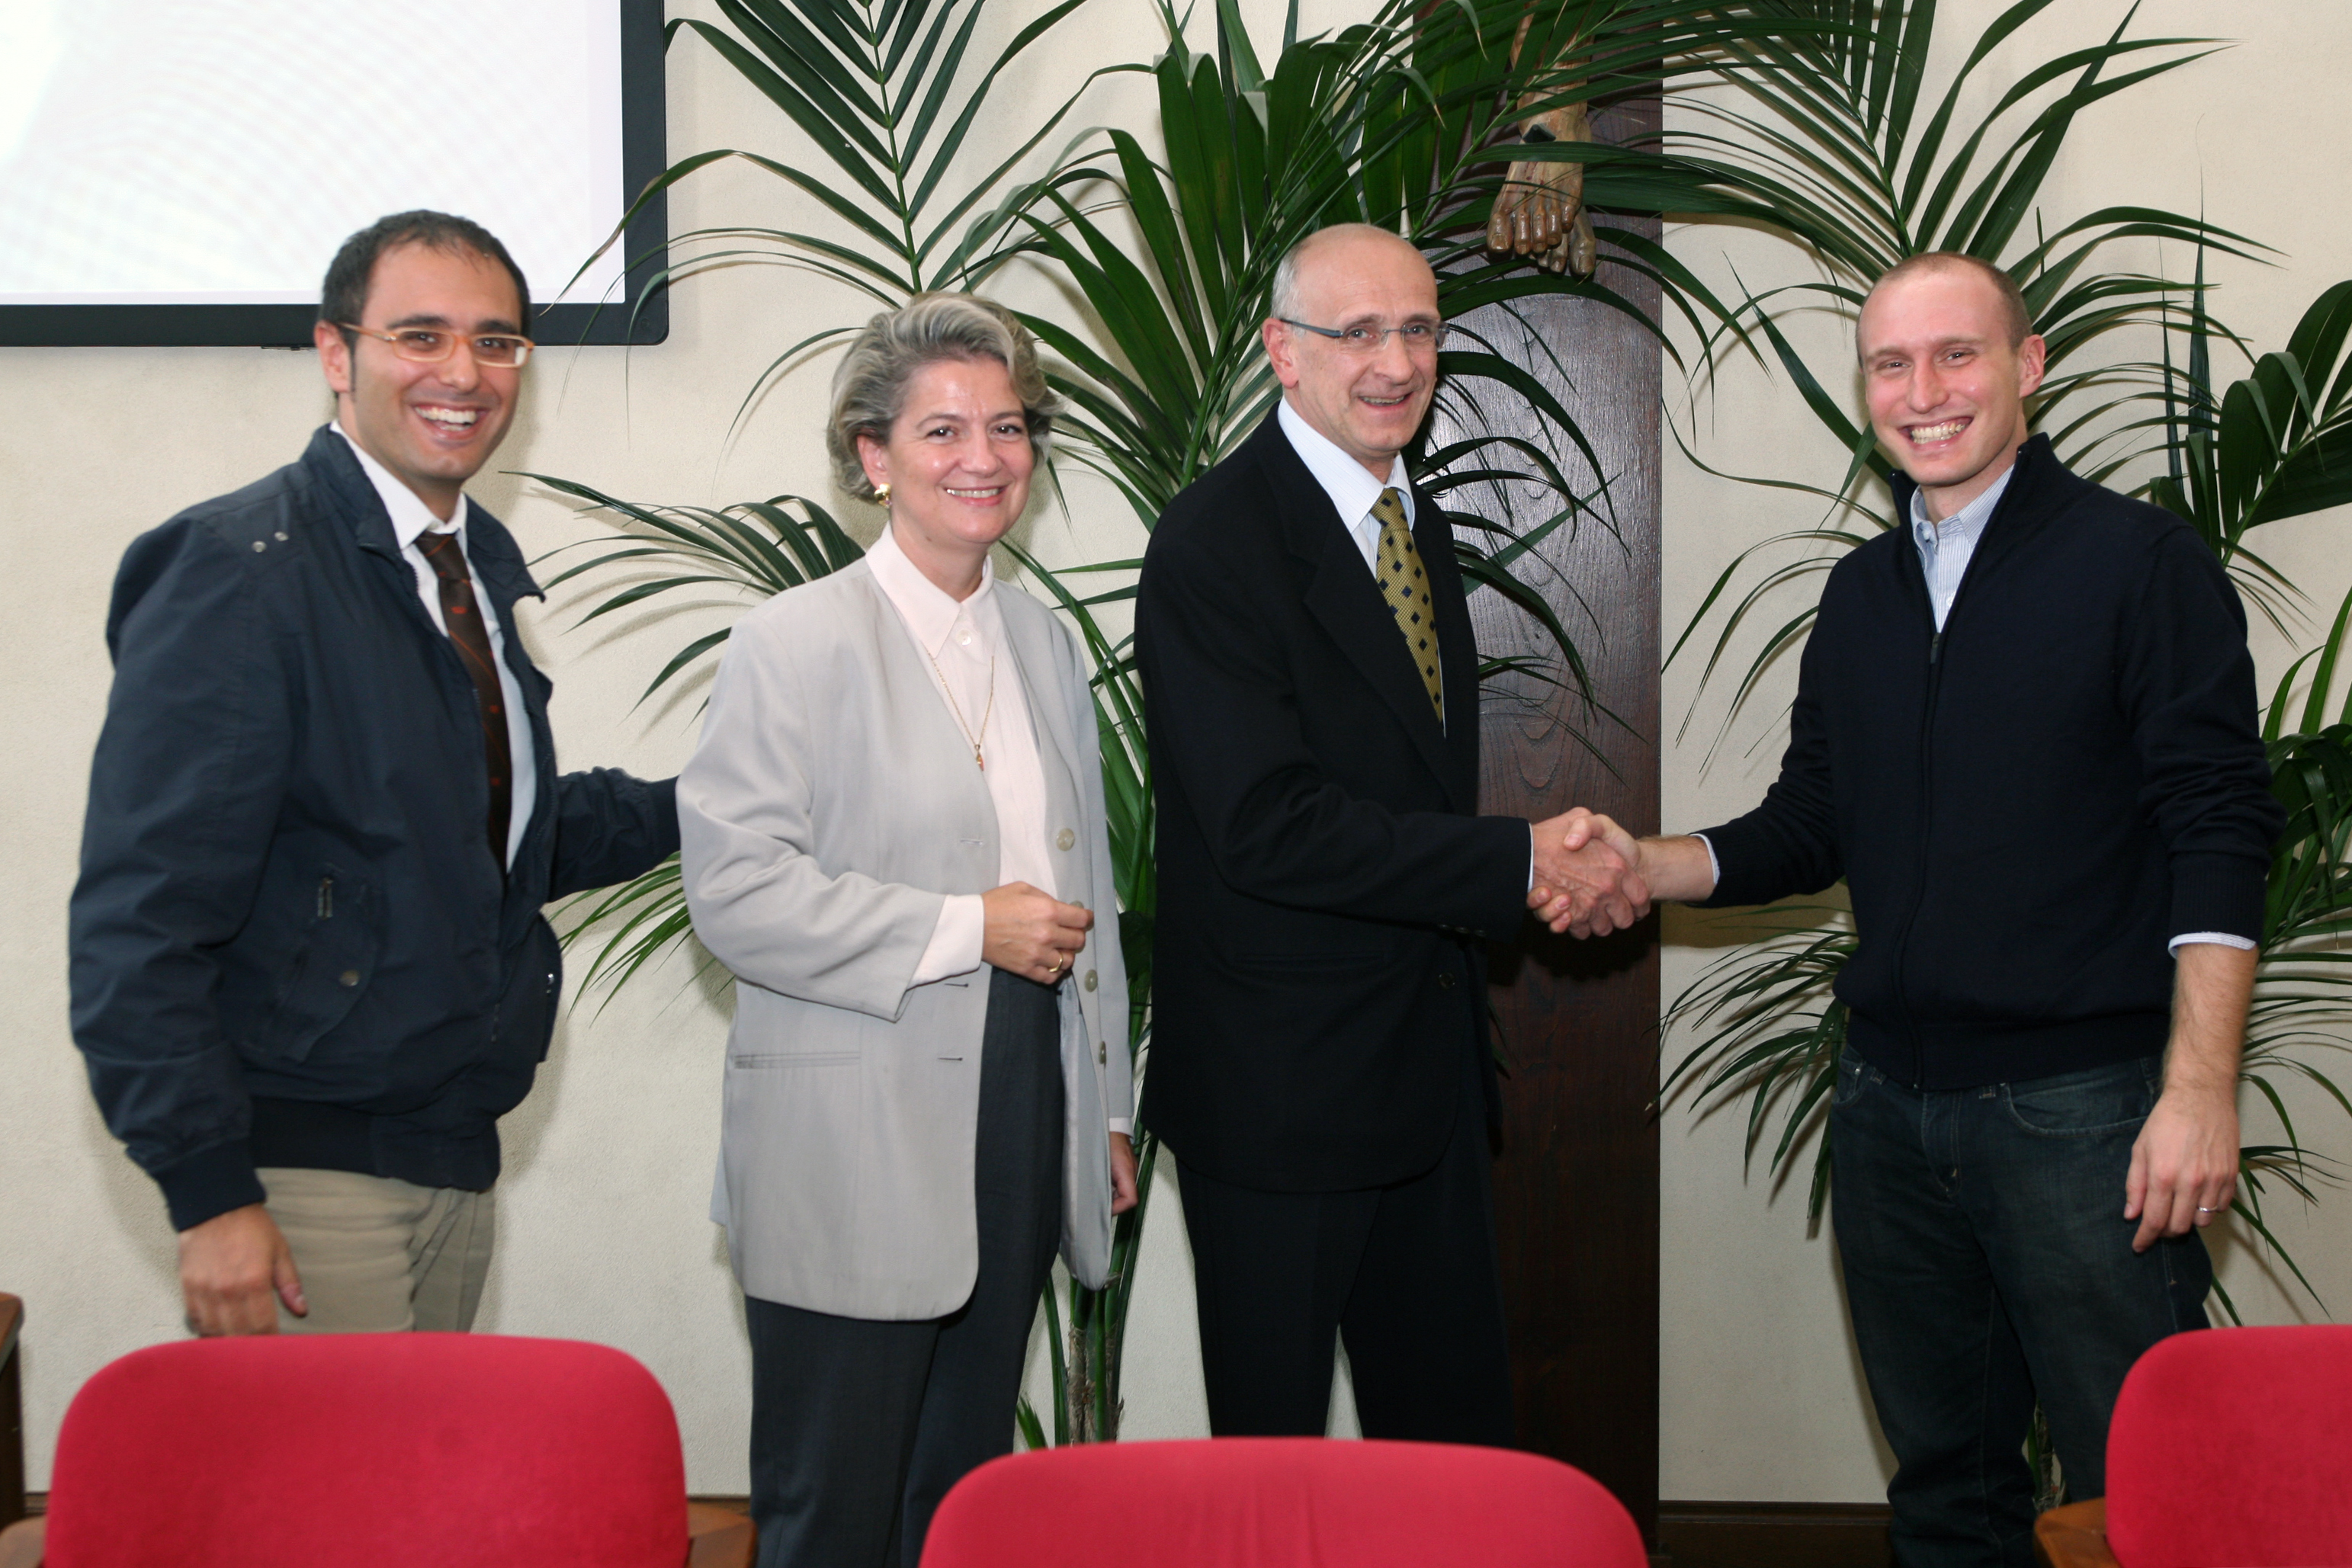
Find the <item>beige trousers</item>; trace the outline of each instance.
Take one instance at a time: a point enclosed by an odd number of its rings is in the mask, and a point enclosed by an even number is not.
[[[421,1186],[405,1181],[334,1170],[265,1167],[257,1172],[267,1194],[268,1211],[289,1244],[307,1299],[308,1315],[297,1318],[279,1304],[279,1329],[286,1333],[469,1331],[477,1312],[492,1251],[495,1225],[494,1193]]]

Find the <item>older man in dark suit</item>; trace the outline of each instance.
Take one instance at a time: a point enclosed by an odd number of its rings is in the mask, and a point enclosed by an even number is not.
[[[1418,250],[1390,232],[1351,224],[1310,235],[1281,263],[1262,340],[1285,392],[1279,409],[1231,456],[1176,497],[1156,528],[1142,576],[1136,629],[1160,806],[1156,1023],[1142,1113],[1176,1155],[1193,1260],[1211,1422],[1218,1435],[1322,1433],[1338,1336],[1344,1335],[1366,1435],[1507,1445],[1513,1416],[1487,1170],[1496,1090],[1484,1027],[1482,940],[1511,936],[1523,920],[1531,882],[1576,893],[1587,924],[1607,930],[1645,895],[1614,855],[1571,857],[1559,826],[1475,814],[1479,750],[1476,657],[1449,528],[1434,502],[1413,486],[1401,455],[1427,415],[1443,335],[1434,277]]]

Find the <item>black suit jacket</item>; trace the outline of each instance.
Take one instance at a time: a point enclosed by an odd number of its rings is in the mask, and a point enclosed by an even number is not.
[[[1346,1190],[1407,1179],[1436,1163],[1459,1112],[1465,1051],[1484,1052],[1483,967],[1471,938],[1506,936],[1523,921],[1529,848],[1523,820],[1476,817],[1479,701],[1475,648],[1448,526],[1428,496],[1415,492],[1416,543],[1428,573],[1440,640],[1447,721],[1442,728],[1385,601],[1328,498],[1271,416],[1237,452],[1177,497],[1157,526],[1142,570],[1136,630],[1159,810],[1155,1019],[1142,1115],[1187,1164],[1223,1181],[1276,1191]]]

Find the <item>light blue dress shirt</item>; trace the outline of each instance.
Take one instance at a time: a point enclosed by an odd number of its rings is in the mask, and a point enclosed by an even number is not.
[[[1924,489],[1914,491],[1910,507],[1911,531],[1922,562],[1937,632],[1942,631],[1969,561],[1990,517],[2002,497],[2014,472],[2013,463],[1980,495],[1958,512],[1939,522],[1931,521],[1927,515]]]

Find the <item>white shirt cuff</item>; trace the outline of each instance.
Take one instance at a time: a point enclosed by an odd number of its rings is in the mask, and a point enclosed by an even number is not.
[[[2189,933],[2174,936],[2168,944],[2168,954],[2176,956],[2181,946],[2191,944],[2210,944],[2224,946],[2241,950],[2252,950],[2258,946],[2254,941],[2231,934],[2207,931]]]
[[[1697,840],[1706,850],[1709,858],[1711,876],[1710,888],[1719,885],[1722,879],[1719,861],[1710,839],[1704,833],[1695,833],[1690,835]]]
[[[1133,1119],[1129,1117],[1111,1117],[1108,1119],[1108,1133],[1132,1136],[1133,1129]]]
[[[1530,839],[1528,856],[1528,868],[1527,888],[1531,894],[1536,884],[1536,866],[1535,823],[1529,822]]]
[[[985,911],[982,894],[947,895],[929,943],[915,971],[911,984],[919,986],[971,971],[981,967],[985,934]]]

